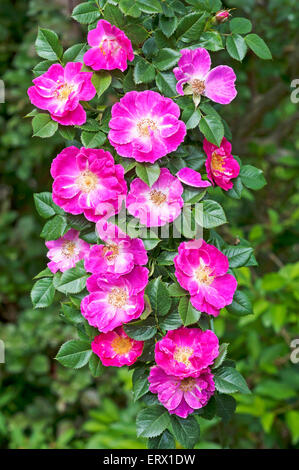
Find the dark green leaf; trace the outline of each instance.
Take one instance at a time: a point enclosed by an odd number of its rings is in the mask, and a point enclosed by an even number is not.
[[[63,49],[59,41],[58,37],[56,33],[52,31],[47,29],[39,28],[37,38],[35,44],[36,50],[38,55],[43,58],[51,61],[55,61],[61,58],[63,51]]]
[[[43,238],[48,241],[51,240],[55,240],[61,237],[66,233],[67,225],[66,219],[64,216],[60,215],[55,215],[53,218],[46,222],[40,235]]]
[[[158,316],[165,316],[168,312],[170,308],[171,304],[171,300],[166,285],[162,282],[161,278],[157,278],[150,281],[147,286],[145,291],[149,299],[152,309],[156,312]]]
[[[100,12],[94,2],[83,2],[85,3],[81,3],[75,7],[72,13],[72,18],[73,18],[80,23],[85,24],[89,24],[95,22],[100,16]]]
[[[215,115],[211,114],[212,115],[207,115],[201,118],[199,125],[200,130],[208,141],[212,143],[218,147],[220,147],[224,134],[224,128],[221,120],[218,119]]]
[[[248,387],[244,379],[240,373],[235,369],[231,367],[222,367],[216,370],[214,377],[215,386],[217,390],[221,393],[229,394],[231,393],[240,392],[246,394],[250,394],[251,392]]]
[[[150,438],[148,442],[148,448],[151,449],[175,449],[175,442],[173,437],[171,433],[166,429],[161,435],[153,438]]]
[[[201,312],[200,312],[193,307],[189,299],[189,297],[185,296],[181,297],[178,308],[179,314],[183,322],[184,326],[187,326],[196,323],[199,319],[201,315]]]
[[[240,290],[236,291],[234,296],[233,301],[230,305],[226,307],[229,313],[240,316],[243,316],[253,314],[253,309],[252,304],[248,296],[244,291],[238,291]]]
[[[146,319],[128,323],[124,325],[124,329],[128,336],[134,339],[141,341],[145,341],[151,338],[156,334],[157,330],[155,323],[155,319],[153,317],[149,317]]]
[[[256,55],[262,59],[267,60],[268,60],[272,59],[272,55],[270,50],[264,40],[256,34],[250,34],[245,37],[245,40],[248,46]]]
[[[171,423],[175,439],[184,447],[187,449],[192,449],[199,440],[200,434],[200,429],[199,425],[196,420],[193,416],[188,416],[190,417],[184,419],[179,417],[175,415],[171,415]]]
[[[46,138],[50,137],[54,135],[58,128],[58,124],[55,120],[54,122],[49,115],[44,113],[39,113],[33,118],[32,122],[33,132],[33,136],[36,137]]]
[[[226,44],[227,50],[230,56],[235,59],[239,61],[242,61],[246,54],[247,50],[247,46],[245,41],[243,37],[238,34],[231,34],[233,35],[227,37]]]

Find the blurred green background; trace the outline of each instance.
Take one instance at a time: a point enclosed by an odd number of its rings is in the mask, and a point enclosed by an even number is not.
[[[70,0],[0,0],[0,79],[5,80],[6,102],[0,105],[0,242],[0,337],[6,344],[6,364],[0,364],[0,448],[145,448],[145,440],[135,438],[135,416],[138,410],[131,397],[131,374],[126,368],[108,370],[103,378],[93,379],[87,368],[76,371],[64,369],[53,359],[61,343],[74,335],[73,330],[58,318],[58,309],[33,310],[28,293],[32,285],[32,278],[44,267],[46,260],[44,243],[39,237],[42,223],[33,207],[33,193],[51,189],[49,170],[51,161],[64,144],[59,136],[46,140],[32,137],[31,120],[24,117],[31,109],[26,92],[32,81],[32,69],[38,61],[33,48],[38,25],[55,30],[67,48],[86,34],[80,26],[70,20],[70,13],[77,2]],[[224,312],[215,322],[216,332],[223,342],[230,342],[230,356],[237,361],[252,390],[252,395],[235,395],[238,404],[236,416],[228,423],[215,419],[202,421],[199,448],[299,448],[299,367],[290,361],[290,340],[299,337],[299,264],[298,260],[299,246],[299,139],[298,130],[299,104],[291,102],[291,81],[299,76],[299,57],[298,40],[299,8],[297,0],[231,0],[223,3],[228,7],[236,7],[235,16],[248,16],[253,22],[255,31],[268,42],[275,60],[263,62],[249,52],[242,65],[226,56],[222,60],[235,68],[238,78],[238,96],[232,105],[222,109],[233,131],[233,152],[246,161],[263,169],[268,183],[262,190],[253,194],[245,190],[241,201],[229,199],[218,192],[230,222],[221,233],[231,244],[239,237],[248,238],[255,248],[259,266],[253,269],[245,268],[240,269],[239,284],[249,288],[254,306],[254,315],[239,318]]]

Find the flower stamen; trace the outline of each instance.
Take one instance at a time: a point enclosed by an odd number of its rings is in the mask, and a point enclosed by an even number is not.
[[[122,307],[126,304],[128,299],[128,295],[125,289],[123,288],[113,288],[110,292],[108,296],[108,303],[113,306],[117,308],[121,308]]]
[[[132,348],[132,342],[129,337],[124,337],[118,336],[112,341],[111,345],[116,354],[123,355],[127,354]]]
[[[191,362],[189,360],[190,357],[193,353],[193,349],[189,347],[177,346],[176,347],[174,352],[174,356],[173,356],[175,360],[186,365],[187,366],[191,366]]]
[[[88,193],[94,190],[96,187],[98,183],[98,179],[97,175],[89,170],[84,170],[86,171],[81,172],[77,179],[76,178],[76,182],[80,189],[82,193]]]
[[[149,195],[150,196],[150,200],[156,205],[159,206],[163,204],[166,201],[167,197],[163,192],[159,191],[158,191],[154,189],[154,190],[151,191]]]
[[[147,118],[144,118],[137,123],[137,128],[140,136],[149,136],[150,134],[150,130],[152,131],[156,131],[157,129],[157,125],[155,121],[151,119]]]

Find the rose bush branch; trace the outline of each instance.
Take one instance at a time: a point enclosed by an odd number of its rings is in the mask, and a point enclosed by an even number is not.
[[[53,180],[52,193],[44,192],[35,195],[36,208],[40,216],[47,219],[41,234],[48,248],[49,266],[38,275],[31,293],[34,308],[47,308],[55,299],[61,302],[61,318],[74,326],[78,336],[61,346],[56,357],[64,366],[78,368],[88,365],[94,377],[105,373],[105,367],[129,366],[133,371],[133,396],[144,404],[137,417],[137,435],[148,438],[149,448],[174,448],[176,440],[185,448],[193,448],[199,439],[199,419],[210,419],[215,416],[227,420],[235,411],[234,392],[251,393],[232,359],[227,359],[228,343],[219,343],[211,322],[225,309],[229,315],[247,315],[252,313],[250,295],[246,290],[237,290],[238,267],[257,265],[252,248],[243,238],[237,245],[229,245],[214,229],[228,222],[224,210],[215,198],[217,186],[230,198],[241,199],[243,187],[252,190],[260,189],[266,183],[261,170],[244,163],[233,153],[233,132],[221,116],[221,106],[230,104],[237,97],[236,76],[233,69],[225,64],[213,67],[214,52],[225,50],[235,59],[241,61],[249,48],[264,60],[272,57],[264,41],[252,32],[249,19],[232,17],[233,12],[221,9],[221,1],[179,1],[139,0],[133,5],[126,0],[114,1],[82,2],[73,9],[72,18],[83,25],[83,41],[64,51],[56,32],[39,28],[36,44],[36,52],[43,60],[35,67],[33,84],[27,92],[35,109],[31,112],[34,137],[47,138],[59,131],[66,144],[53,160],[50,171]],[[187,223],[187,219],[203,234],[197,237]]]

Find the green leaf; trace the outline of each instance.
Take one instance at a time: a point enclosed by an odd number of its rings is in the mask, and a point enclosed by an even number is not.
[[[241,179],[239,175],[238,177],[233,180],[233,188],[227,191],[227,195],[234,199],[240,199],[242,195],[242,191],[244,187]]]
[[[59,132],[60,134],[64,139],[72,141],[74,139],[76,131],[74,127],[70,126],[64,126],[60,125],[59,128]]]
[[[200,35],[200,41],[199,46],[215,52],[223,49],[223,43],[222,38],[219,32],[217,31],[207,31]]]
[[[53,274],[48,267],[47,267],[35,276],[34,276],[33,280],[38,279],[45,277],[53,277]]]
[[[264,40],[256,34],[250,34],[245,37],[245,40],[248,46],[256,55],[262,59],[267,60],[268,60],[272,59],[272,55],[270,50]]]
[[[241,168],[240,173],[240,177],[244,186],[245,186],[250,189],[254,190],[258,190],[262,188],[266,183],[266,181],[263,174],[263,171],[251,165],[243,165]]]
[[[248,387],[244,379],[240,373],[236,369],[232,367],[222,367],[215,372],[214,379],[216,389],[221,393],[229,394],[231,393],[240,392],[246,394],[250,394],[251,392]]]
[[[131,41],[132,41],[133,45],[139,46],[144,43],[144,41],[148,38],[149,34],[149,32],[142,25],[134,24],[129,24],[124,27],[124,31]]]
[[[55,291],[52,280],[52,278],[44,278],[37,281],[34,285],[31,291],[31,297],[32,303],[34,308],[44,308],[49,306],[53,302]]]
[[[45,60],[40,62],[33,68],[33,73],[37,76],[41,75],[47,72],[50,66],[54,64],[56,61]]]
[[[50,137],[54,135],[58,128],[58,123],[52,120],[50,116],[47,114],[43,113],[39,113],[33,118],[32,122],[33,132],[33,136],[36,137],[46,138]]]
[[[120,28],[122,28],[125,23],[123,14],[121,12],[118,7],[107,2],[104,11],[105,20],[109,21],[112,24]]]
[[[34,201],[36,209],[39,215],[44,218],[47,219],[55,215],[56,214],[61,214],[61,216],[64,212],[61,208],[54,203],[52,199],[52,194],[49,192],[44,192],[40,193],[35,193],[34,196]]]
[[[63,55],[63,59],[64,63],[71,62],[83,62],[83,57],[85,53],[87,50],[87,44],[85,43],[79,43],[72,46],[65,51]]]
[[[61,308],[62,306],[62,313],[65,318],[69,323],[77,325],[84,322],[84,318],[79,310],[70,305],[66,304],[67,303],[62,303]]]
[[[178,311],[181,318],[185,327],[186,326],[196,323],[199,319],[201,315],[201,312],[200,312],[193,307],[189,299],[189,297],[185,296],[181,298],[179,304]]]
[[[85,131],[94,132],[96,132],[100,130],[100,124],[97,120],[93,119],[89,118],[91,119],[87,119],[87,120],[84,124],[79,126],[74,126],[81,129]]]
[[[236,400],[232,397],[228,395],[222,394],[215,394],[216,406],[216,414],[222,418],[225,422],[228,422],[232,417],[236,409]]]
[[[170,18],[162,15],[159,19],[159,25],[164,35],[168,38],[174,33],[176,29],[178,24],[178,20],[176,16],[174,16]]]
[[[165,316],[168,312],[170,308],[171,304],[171,300],[166,285],[162,281],[160,277],[150,281],[147,286],[145,291],[149,299],[152,309],[156,312],[158,316]]]
[[[55,240],[61,237],[65,234],[67,228],[67,224],[66,219],[64,216],[60,215],[55,215],[53,218],[46,222],[44,226],[40,235],[43,238],[47,241],[51,240]]]
[[[168,292],[171,297],[180,297],[185,296],[189,293],[178,284],[174,283],[168,286]]]
[[[171,433],[166,429],[161,435],[153,438],[150,438],[148,442],[148,449],[157,449],[155,450],[164,449],[174,449],[176,448],[174,439]]]
[[[231,34],[233,35],[227,37],[226,44],[227,50],[230,56],[235,59],[239,61],[242,61],[246,54],[247,50],[247,46],[245,41],[243,37],[238,34]]]
[[[76,369],[80,368],[86,365],[89,361],[92,354],[92,350],[90,349],[90,345],[88,342],[79,340],[70,340],[63,344],[59,350],[57,355],[55,359],[57,359],[64,367],[68,367]]]
[[[182,114],[182,120],[185,122],[187,130],[192,129],[193,129],[198,126],[199,123],[201,118],[201,113],[199,109],[194,109],[193,105],[189,106],[185,108]]]
[[[97,71],[99,72],[94,72],[92,76],[92,82],[96,90],[97,94],[98,98],[99,97],[109,88],[110,84],[111,84],[112,78],[109,72],[103,71]]]
[[[93,228],[94,226],[91,222],[86,219],[83,215],[77,215],[67,214],[67,220],[68,226],[75,229],[76,230],[81,232],[81,231]]]
[[[138,163],[136,165],[136,173],[139,178],[143,181],[150,187],[156,182],[160,175],[160,168],[158,164],[156,163],[152,165],[149,165]]]
[[[200,429],[199,425],[196,420],[193,416],[188,416],[190,417],[184,419],[172,414],[171,419],[171,423],[175,439],[184,447],[187,449],[192,449],[199,440],[200,434]]]
[[[253,248],[249,246],[235,245],[237,246],[230,246],[224,249],[223,252],[228,258],[230,268],[236,268],[244,266],[246,266],[251,257],[253,253]]]
[[[129,16],[136,18],[137,18],[140,16],[141,12],[138,6],[138,0],[120,0],[119,5],[120,10],[126,15]]]
[[[81,140],[84,147],[91,148],[98,148],[102,146],[105,143],[106,139],[106,135],[102,132],[100,131],[96,133],[87,131],[83,131],[81,135]]]
[[[235,292],[234,296],[233,301],[230,305],[226,307],[229,313],[240,316],[243,316],[253,314],[253,309],[252,304],[248,296],[244,291],[239,291],[239,290]]]
[[[229,343],[222,343],[219,347],[219,354],[215,360],[213,365],[212,368],[215,369],[221,366],[221,365],[225,359],[227,354],[227,350],[229,345]]]
[[[155,321],[154,317],[149,317],[146,319],[128,323],[124,325],[124,329],[127,335],[133,339],[141,341],[145,341],[153,337],[157,332]]]
[[[289,430],[290,430],[292,438],[292,445],[296,445],[299,440],[299,425],[298,427],[299,419],[299,412],[295,410],[291,410],[286,413],[286,422]]]
[[[164,251],[163,250],[157,258],[157,264],[163,266],[173,266],[173,260],[174,258],[177,254],[177,252]]]
[[[138,367],[134,370],[132,378],[133,388],[134,401],[136,401],[139,399],[149,391],[149,387],[148,376],[149,374],[147,370],[142,367]]]
[[[136,421],[137,431],[137,437],[155,437],[161,434],[168,426],[170,422],[170,416],[168,412],[164,407],[160,406],[155,406],[143,409],[138,413]]]
[[[203,211],[201,216],[200,214],[200,219],[196,221],[204,228],[213,228],[221,225],[227,222],[225,214],[223,209],[220,204],[215,201],[206,199],[202,202],[203,206]]]
[[[138,0],[137,3],[138,6],[140,10],[146,13],[152,14],[153,13],[162,13],[162,9],[161,4],[159,0]]]
[[[178,51],[168,48],[164,48],[159,51],[158,55],[154,58],[153,62],[156,67],[161,71],[163,71],[175,66],[178,60],[181,56],[181,55]]]
[[[186,30],[180,39],[184,42],[189,42],[198,40],[199,37],[201,37],[201,34],[204,30],[204,26],[205,28],[206,21],[209,16],[207,13],[203,13],[200,17],[196,19],[196,20],[189,29]]]
[[[89,276],[86,272],[81,261],[75,267],[68,270],[63,273],[60,279],[58,284],[56,285],[56,289],[60,292],[67,294],[69,293],[76,294],[82,291],[85,287],[86,281]]]
[[[212,114],[202,117],[199,124],[199,128],[207,140],[218,147],[220,147],[224,134],[224,128],[223,124],[219,118]]]
[[[104,367],[100,359],[97,355],[93,353],[90,358],[89,361],[89,369],[93,377],[98,377],[103,373]]]
[[[251,21],[245,18],[238,17],[234,17],[229,23],[229,26],[232,33],[241,34],[245,34],[250,33],[252,29],[252,25]]]
[[[150,63],[146,60],[140,57],[136,58],[136,63],[133,74],[134,80],[136,84],[147,83],[152,82],[155,78],[155,67]]]
[[[39,28],[37,38],[35,42],[36,51],[39,56],[43,58],[51,61],[55,61],[58,59],[60,59],[63,53],[63,49],[60,43],[57,35],[54,31],[46,29]]]
[[[182,320],[179,314],[176,310],[174,310],[161,319],[160,323],[160,327],[166,331],[171,330],[178,329],[182,324]]]
[[[176,37],[179,38],[183,36],[196,22],[201,16],[201,14],[196,12],[191,13],[183,16],[181,20],[180,20],[176,30]]]
[[[72,18],[73,18],[80,23],[85,24],[89,24],[95,22],[100,16],[100,12],[94,2],[83,2],[85,3],[81,3],[75,7],[72,13]]]
[[[173,73],[172,72],[164,73],[158,72],[156,76],[156,83],[159,90],[164,96],[169,97],[173,97],[177,95],[176,86],[177,81]]]

